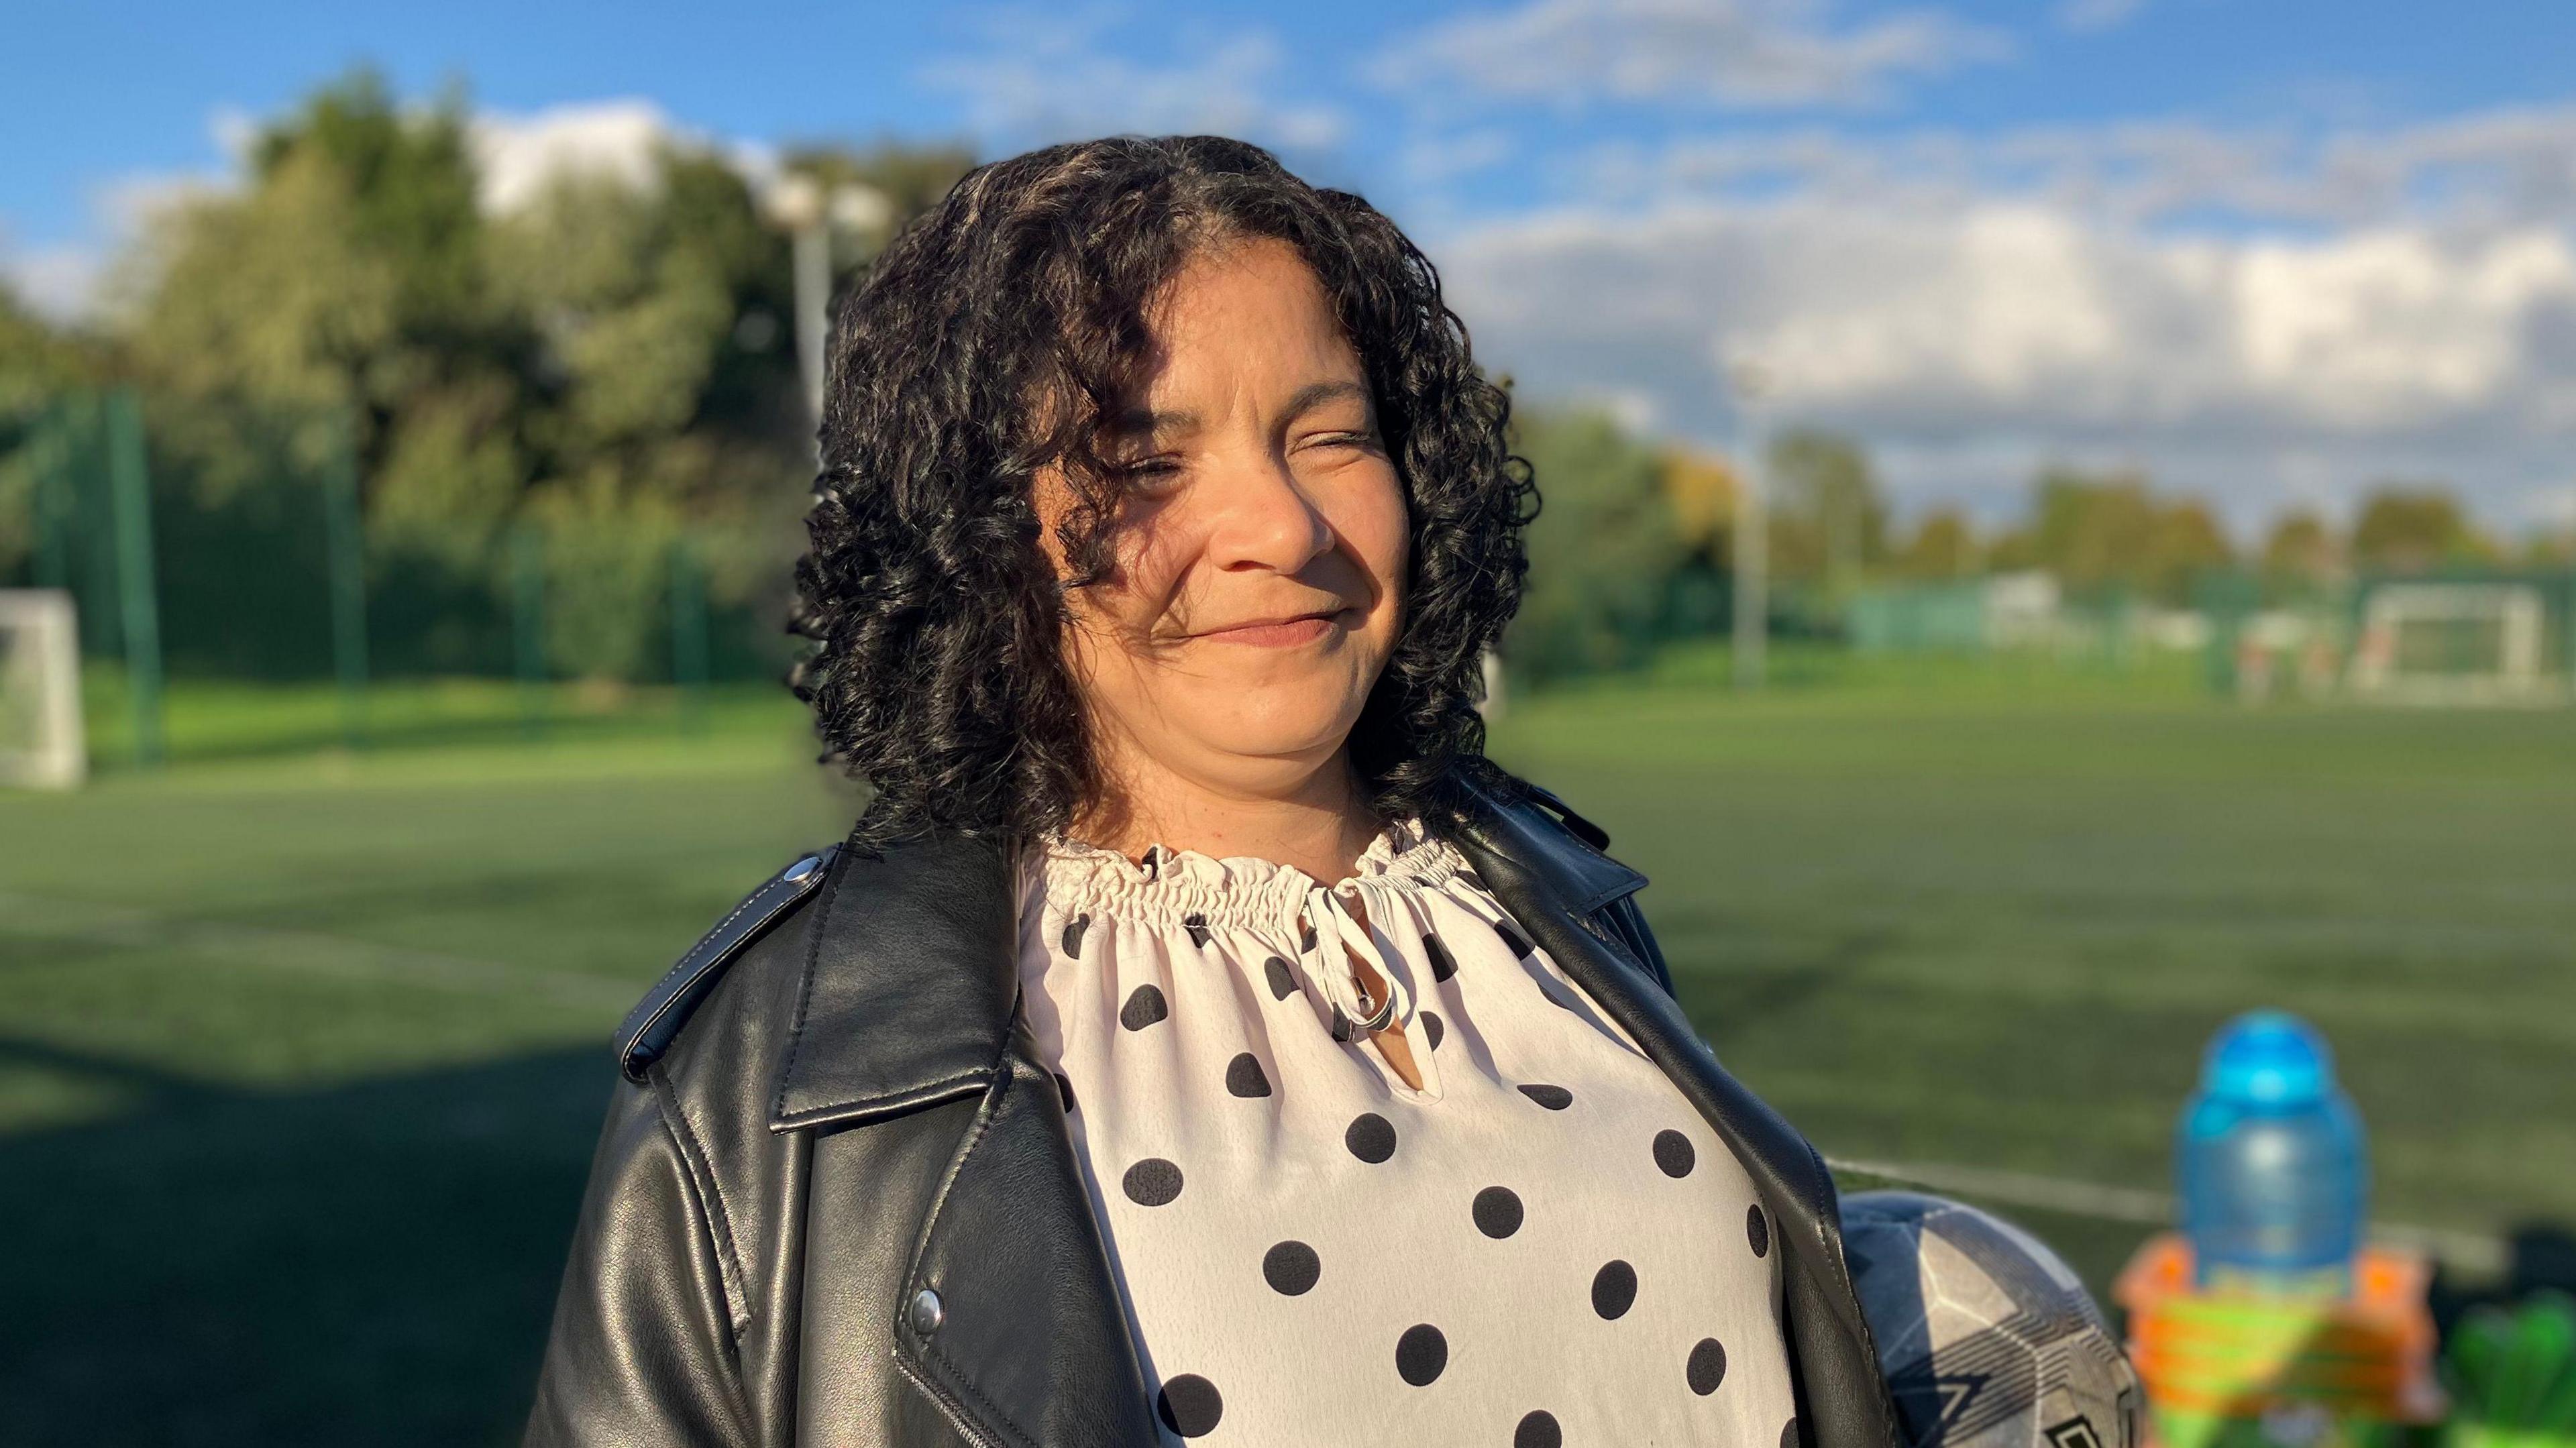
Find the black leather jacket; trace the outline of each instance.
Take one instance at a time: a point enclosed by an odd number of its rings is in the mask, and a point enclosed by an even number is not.
[[[618,1038],[621,1065],[563,1279],[526,1443],[917,1448],[1153,1445],[1159,1434],[1054,1087],[1019,1016],[1013,891],[999,843],[933,836],[868,857],[839,847],[789,867],[720,922],[635,1009]],[[1721,1067],[1675,1005],[1661,954],[1632,897],[1645,878],[1599,851],[1607,837],[1547,795],[1511,801],[1479,791],[1477,817],[1452,839],[1510,914],[1661,1066],[1745,1164],[1785,1245],[1786,1323],[1804,1448],[1898,1448],[1898,1424],[1843,1257],[1835,1186],[1812,1146]]]

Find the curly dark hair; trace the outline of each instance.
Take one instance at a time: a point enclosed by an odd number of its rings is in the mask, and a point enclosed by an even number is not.
[[[868,850],[927,828],[1034,835],[1068,828],[1098,781],[1083,710],[1061,649],[1070,590],[1102,577],[1123,480],[1094,445],[1147,374],[1149,304],[1198,250],[1261,236],[1291,243],[1318,277],[1369,379],[1411,520],[1406,622],[1349,738],[1353,769],[1381,820],[1417,815],[1439,831],[1463,818],[1465,778],[1508,790],[1518,783],[1483,757],[1481,654],[1515,613],[1527,564],[1521,533],[1538,506],[1529,464],[1506,447],[1510,395],[1475,366],[1465,325],[1443,303],[1436,269],[1389,219],[1356,194],[1306,184],[1262,147],[1219,136],[1111,137],[1051,146],[975,168],[894,240],[839,309],[831,339],[818,480],[789,628],[813,643],[788,683],[813,709],[825,754],[873,789],[852,843]],[[1055,463],[1076,500],[1056,530],[1074,576],[1062,577],[1043,553],[1031,479]]]

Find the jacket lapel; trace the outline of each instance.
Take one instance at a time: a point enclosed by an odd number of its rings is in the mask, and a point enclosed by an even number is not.
[[[973,1114],[930,1113],[955,1133],[940,1180],[916,1220],[814,1224],[817,1244],[849,1230],[906,1233],[911,1244],[899,1292],[871,1308],[892,1318],[895,1367],[972,1441],[1011,1448],[1128,1448],[1156,1441],[1139,1366],[1052,1080],[1036,1064],[1017,1011],[1017,932],[1006,855],[1000,842],[939,834],[912,840],[871,858],[846,849],[819,908],[791,1041],[770,1118],[773,1131],[891,1122],[940,1103],[975,1099]]]

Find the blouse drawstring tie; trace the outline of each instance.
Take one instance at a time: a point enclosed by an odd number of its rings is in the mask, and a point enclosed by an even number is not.
[[[1386,959],[1367,926],[1353,916],[1343,898],[1344,889],[1356,893],[1362,888],[1357,880],[1347,880],[1339,887],[1312,885],[1301,908],[1306,921],[1317,926],[1309,971],[1334,1009],[1333,1034],[1342,1041],[1356,1040],[1360,1032],[1380,1032],[1410,1014],[1410,997],[1399,975],[1388,967]],[[1352,971],[1330,957],[1333,943],[1369,964],[1388,992],[1384,1001],[1372,1001]]]

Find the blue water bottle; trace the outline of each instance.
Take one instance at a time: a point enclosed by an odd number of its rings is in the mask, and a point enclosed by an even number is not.
[[[2177,1160],[2183,1229],[2191,1244],[2197,1284],[2204,1290],[2243,1290],[2275,1295],[2350,1295],[2354,1263],[2367,1218],[2367,1162],[2359,1114],[2335,1082],[2330,1051],[2322,1036],[2296,1015],[2260,1009],[2230,1020],[2212,1039],[2205,1054],[2201,1082],[2182,1113],[2177,1134]]]

